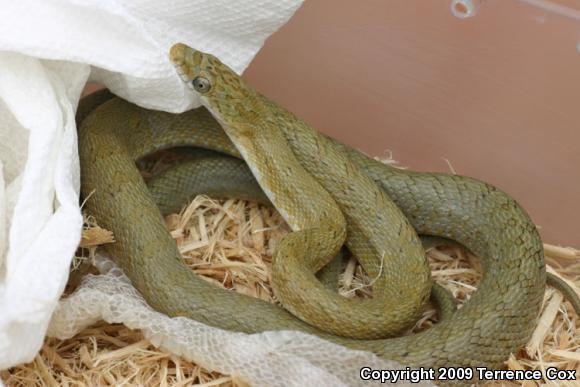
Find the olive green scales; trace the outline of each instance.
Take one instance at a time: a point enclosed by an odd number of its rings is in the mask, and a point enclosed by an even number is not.
[[[536,228],[524,210],[505,193],[487,184],[468,177],[435,173],[419,173],[393,168],[322,135],[289,112],[264,97],[213,56],[176,43],[169,56],[183,80],[192,87],[190,93],[198,93],[204,107],[177,115],[143,109],[117,98],[87,106],[78,115],[88,115],[78,132],[83,196],[95,191],[85,207],[104,227],[114,232],[117,241],[107,249],[151,306],[171,316],[186,316],[217,328],[250,333],[272,330],[300,330],[352,348],[370,351],[379,356],[415,366],[480,366],[500,369],[509,355],[527,342],[534,328],[546,284],[543,250]],[[293,230],[280,243],[273,257],[273,288],[283,307],[215,287],[199,278],[183,264],[174,241],[166,230],[161,214],[134,164],[137,159],[156,151],[178,146],[191,146],[212,151],[199,153],[196,173],[184,169],[172,180],[177,187],[158,186],[168,204],[174,206],[187,179],[197,179],[207,192],[268,200],[277,208]],[[446,237],[463,244],[481,258],[484,275],[475,294],[463,307],[432,328],[416,335],[392,338],[414,323],[429,297],[433,285],[418,234]],[[373,299],[357,300],[343,298],[316,279],[315,273],[331,261],[345,242],[373,280]],[[445,306],[447,296],[438,290],[435,297]],[[267,197],[257,189],[249,170]],[[238,186],[237,192],[221,192]]]

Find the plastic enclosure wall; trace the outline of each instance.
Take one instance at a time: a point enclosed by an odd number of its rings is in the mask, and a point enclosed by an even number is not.
[[[395,158],[415,170],[450,171],[444,158],[449,160],[457,173],[483,179],[507,191],[525,207],[539,226],[546,242],[580,246],[580,51],[580,22],[572,11],[566,17],[533,5],[558,5],[580,10],[580,1],[486,0],[473,18],[455,18],[450,11],[451,0],[413,0],[399,1],[369,0],[358,2],[346,0],[318,0],[305,2],[288,24],[271,37],[246,72],[245,77],[264,93],[296,113],[317,128],[373,155],[385,155],[391,149]]]

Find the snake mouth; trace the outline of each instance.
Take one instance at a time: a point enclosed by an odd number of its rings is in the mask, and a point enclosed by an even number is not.
[[[176,64],[175,68],[177,73],[183,82],[188,83],[191,81],[187,74],[185,69],[181,66],[177,66]]]

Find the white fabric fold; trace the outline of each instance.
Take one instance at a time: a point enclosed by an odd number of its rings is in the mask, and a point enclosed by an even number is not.
[[[238,72],[243,71],[269,35],[286,22],[301,4],[301,0],[177,0],[160,2],[153,0],[77,0],[11,1],[0,1],[0,369],[32,360],[42,344],[50,318],[64,289],[70,264],[81,235],[82,221],[78,198],[80,176],[74,114],[82,89],[89,78],[103,84],[120,96],[144,107],[176,112],[197,106],[199,102],[187,96],[184,86],[167,60],[168,47],[179,41],[213,53]]]
[[[78,160],[71,156],[76,153],[76,129],[74,123],[74,105],[88,76],[88,65],[61,66],[17,53],[3,53],[0,57],[0,97],[5,102],[0,113],[2,120],[2,130],[11,133],[10,141],[17,136],[23,136],[28,140],[26,150],[22,149],[22,143],[15,140],[15,145],[21,148],[12,152],[27,159],[21,173],[7,168],[7,175],[15,176],[5,191],[11,200],[4,200],[3,206],[12,214],[9,220],[8,246],[1,250],[7,251],[4,267],[0,301],[0,368],[16,363],[30,360],[42,343],[49,318],[64,287],[71,258],[80,238],[82,219],[78,207]],[[20,163],[9,159],[5,162],[16,165]]]

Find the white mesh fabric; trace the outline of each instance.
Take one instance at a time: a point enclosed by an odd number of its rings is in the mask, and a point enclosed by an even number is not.
[[[205,367],[226,374],[238,376],[255,386],[365,386],[373,383],[359,378],[360,368],[369,366],[374,369],[405,369],[400,364],[380,359],[368,352],[350,350],[303,333],[286,331],[280,332],[268,332],[250,335],[216,329],[186,318],[170,318],[151,309],[131,285],[127,277],[109,259],[98,257],[96,264],[103,273],[99,275],[89,275],[72,295],[61,301],[49,325],[48,334],[63,339],[70,338],[84,328],[102,319],[110,323],[122,323],[130,328],[142,330],[144,336],[156,346],[171,353],[180,355]],[[400,381],[397,385],[432,386],[426,382],[414,384]]]

